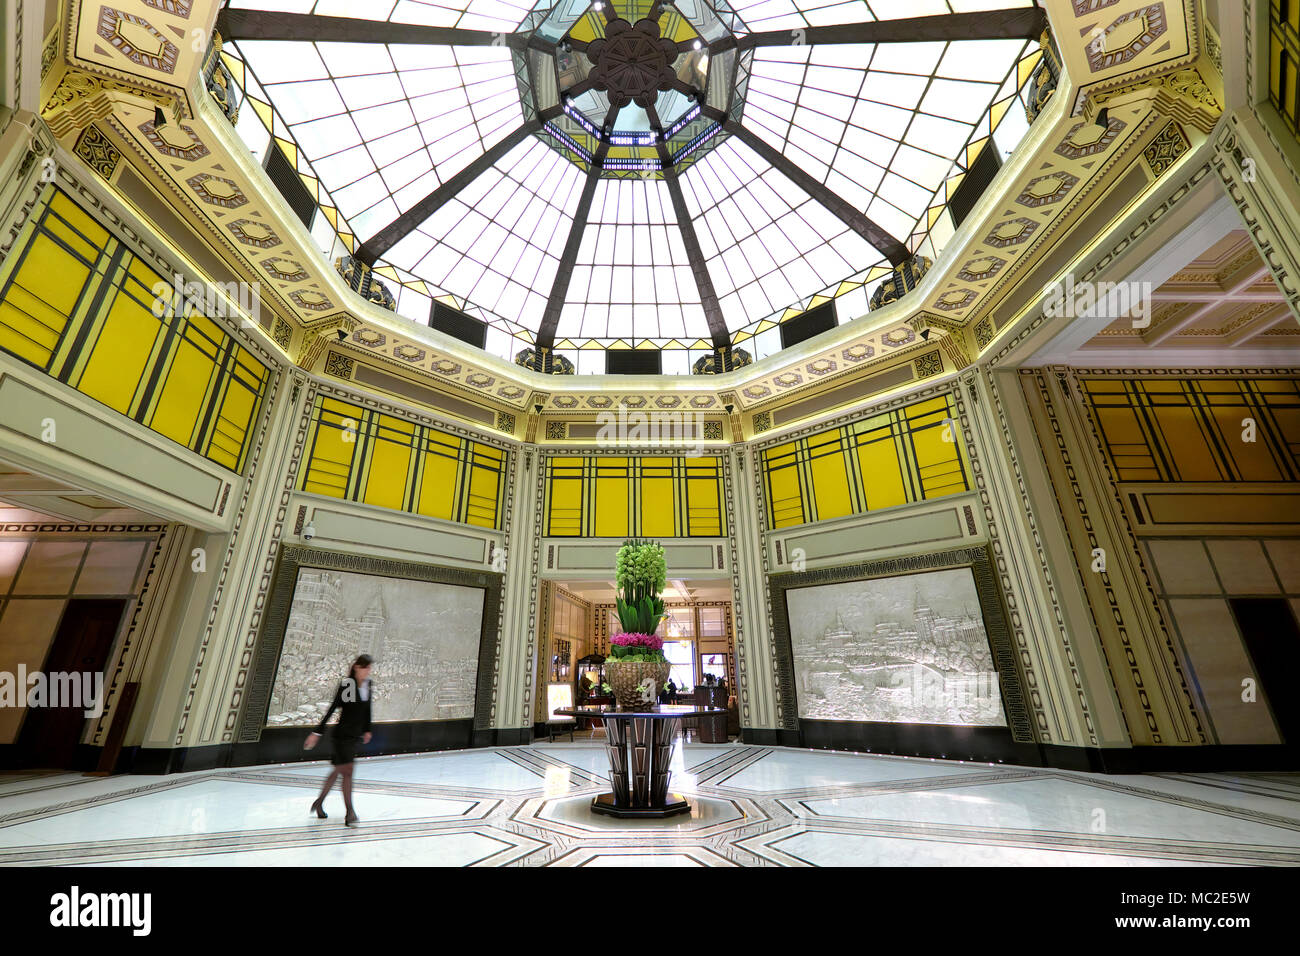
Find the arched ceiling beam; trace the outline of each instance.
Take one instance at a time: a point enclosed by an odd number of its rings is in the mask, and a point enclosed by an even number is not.
[[[715,349],[724,349],[730,346],[731,340],[702,251],[667,144],[660,135],[656,137],[656,149],[663,168],[663,174],[683,241],[683,245],[701,298],[701,303]],[[653,104],[646,108],[651,128],[657,133],[662,133],[662,124]]]
[[[609,150],[609,143],[599,142],[588,169],[588,174],[576,208],[570,230],[539,327],[536,342],[537,348],[553,349],[558,324],[567,295],[574,267],[588,219],[596,187],[600,178],[601,168]],[[603,127],[612,128],[621,106],[612,106],[606,116]]]
[[[785,175],[804,191],[838,217],[856,233],[885,255],[892,265],[898,266],[910,258],[911,254],[905,245],[851,204],[793,163],[779,151],[746,127],[730,118],[724,118],[719,111],[711,109],[704,111],[722,123],[725,131],[737,137],[767,162]]]
[[[518,33],[496,33],[484,31],[319,15],[231,8],[224,8],[218,16],[217,26],[224,37],[234,40],[269,40],[470,46],[506,46],[522,50],[529,45],[530,35]]]
[[[444,204],[462,191],[473,180],[488,169],[526,138],[542,128],[544,119],[535,119],[526,122],[482,154],[468,165],[362,244],[357,251],[355,258],[370,266],[408,234],[426,220]]]
[[[729,36],[714,43],[710,48],[714,54],[736,46],[743,50],[763,46],[791,46],[796,39],[801,45],[832,44],[869,44],[911,42],[1011,39],[1038,39],[1048,27],[1046,10],[1038,6],[1021,8],[949,14],[901,19],[871,21],[830,26],[812,26],[800,29],[752,33],[738,38]]]

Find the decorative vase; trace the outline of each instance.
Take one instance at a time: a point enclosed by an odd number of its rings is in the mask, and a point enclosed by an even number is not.
[[[611,658],[606,661],[605,668],[606,678],[611,687],[620,708],[624,710],[632,710],[654,705],[657,701],[658,695],[667,681],[670,673],[670,665],[667,661],[655,662],[631,662],[619,661]],[[641,698],[638,688],[647,677],[654,681],[654,698],[647,704]]]

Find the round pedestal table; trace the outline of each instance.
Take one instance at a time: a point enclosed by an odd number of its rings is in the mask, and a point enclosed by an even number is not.
[[[682,796],[668,791],[670,764],[674,741],[681,728],[682,720],[688,717],[726,715],[726,709],[685,705],[652,705],[641,709],[625,710],[607,706],[583,706],[555,710],[558,714],[602,721],[606,730],[606,745],[613,791],[596,796],[591,805],[592,812],[620,818],[662,818],[690,812],[690,806]]]

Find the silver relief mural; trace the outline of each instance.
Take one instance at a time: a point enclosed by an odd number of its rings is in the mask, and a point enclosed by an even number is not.
[[[372,716],[376,722],[472,718],[485,591],[476,588],[339,571],[303,568],[299,570],[266,723],[270,726],[310,726],[320,721],[351,661],[364,652],[375,659],[372,677],[376,690]]]
[[[786,592],[800,716],[811,719],[1006,726],[992,654],[983,623],[973,575],[967,567],[795,589]]]

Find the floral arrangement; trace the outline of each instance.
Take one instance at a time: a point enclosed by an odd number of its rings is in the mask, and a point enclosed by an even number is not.
[[[662,644],[653,635],[664,615],[664,605],[660,596],[666,583],[666,563],[662,546],[654,542],[630,540],[624,543],[617,554],[616,577],[617,588],[622,592],[616,599],[619,621],[626,635],[657,640],[658,646],[653,647],[643,644],[621,646],[635,647],[638,654],[653,654],[646,660],[663,661]]]
[[[609,660],[636,663],[642,662],[655,663],[666,660],[662,652],[663,643],[662,639],[652,634],[642,633],[623,633],[611,637],[611,654]]]

